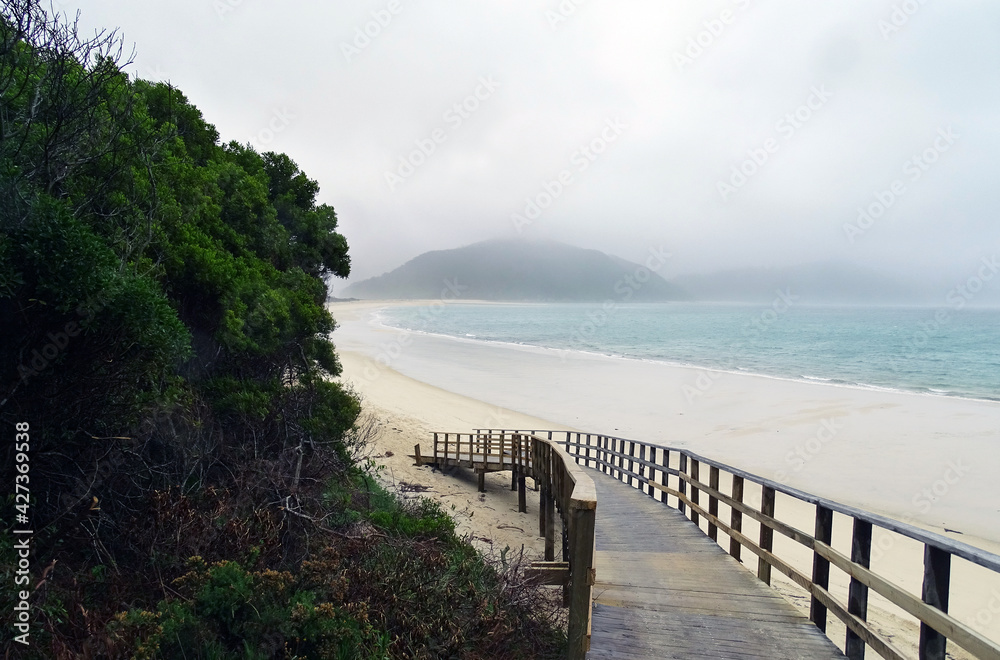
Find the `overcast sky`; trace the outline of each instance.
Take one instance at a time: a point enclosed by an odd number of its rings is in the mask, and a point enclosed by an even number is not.
[[[666,274],[836,259],[951,277],[971,276],[982,258],[1000,252],[1000,3],[983,0],[839,0],[835,2],[760,0],[507,0],[490,2],[425,0],[169,0],[60,0],[62,10],[82,12],[82,26],[119,27],[138,53],[131,72],[147,79],[169,80],[198,105],[224,138],[287,153],[321,186],[321,201],[334,205],[351,248],[355,280],[382,273],[427,250],[450,248],[494,237],[551,238],[637,260],[662,245],[674,255]]]

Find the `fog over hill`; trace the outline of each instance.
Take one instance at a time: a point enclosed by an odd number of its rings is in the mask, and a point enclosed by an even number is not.
[[[665,280],[660,274],[669,255],[651,253],[644,263],[636,263],[592,249],[584,249],[555,241],[489,240],[460,248],[427,252],[388,273],[353,284],[341,292],[339,296],[369,299],[452,299],[541,302],[649,302],[682,301],[769,303],[780,293],[792,296],[799,304],[934,305],[954,307],[960,297],[964,306],[995,305],[1000,303],[1000,277],[993,277],[996,266],[985,261],[969,276],[976,280],[983,270],[981,281],[969,281],[965,277],[918,280],[846,262],[828,262],[779,268],[744,268],[697,274],[680,274]]]
[[[735,302],[770,302],[779,290],[796,296],[803,303],[838,304],[916,304],[933,301],[930,294],[914,283],[901,281],[890,275],[872,269],[834,262],[781,268],[748,268],[678,276],[671,281],[687,291],[697,300]]]
[[[427,252],[388,273],[352,285],[343,292],[343,296],[371,299],[433,299],[441,297],[496,301],[579,302],[614,300],[619,302],[688,300],[688,295],[656,274],[664,265],[669,255],[651,253],[642,265],[600,252],[549,241],[491,240],[455,249]]]
[[[687,274],[671,278],[670,282],[700,301],[763,303],[773,301],[778,291],[791,293],[802,304],[912,305],[958,308],[1000,305],[1000,263],[995,259],[984,259],[966,273],[951,275],[927,274],[921,278],[857,265],[846,262],[827,262],[779,268],[742,268],[699,274]]]

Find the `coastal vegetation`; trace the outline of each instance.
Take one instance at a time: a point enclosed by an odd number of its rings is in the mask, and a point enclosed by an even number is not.
[[[375,483],[368,450],[378,424],[363,414],[358,396],[334,380],[341,370],[330,336],[336,325],[325,307],[328,278],[349,276],[351,262],[335,209],[318,201],[319,187],[289,156],[228,143],[183,94],[169,84],[132,79],[123,71],[129,60],[115,31],[81,39],[76,25],[44,11],[38,0],[4,0],[0,28],[0,418],[4,483],[15,484],[15,464],[27,464],[29,502],[19,507],[11,493],[0,526],[0,608],[11,613],[26,589],[31,610],[26,635],[5,624],[0,640],[21,658],[497,658],[558,657],[565,638],[509,557],[483,558],[458,536],[446,511],[426,501],[401,501]],[[16,580],[15,529],[31,528],[28,585]]]

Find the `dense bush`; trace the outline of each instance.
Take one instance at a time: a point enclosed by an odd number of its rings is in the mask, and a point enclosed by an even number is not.
[[[359,424],[360,401],[332,379],[341,370],[329,336],[336,326],[325,306],[327,277],[347,277],[351,265],[333,208],[317,202],[319,187],[288,156],[220,142],[217,130],[171,85],[128,79],[117,33],[79,39],[74,26],[46,13],[38,0],[3,0],[0,16],[0,389],[0,457],[3,482],[14,483],[14,424],[30,423],[32,562],[30,649],[12,643],[10,626],[0,628],[0,643],[27,658],[220,658],[545,657],[558,651],[562,638],[548,619],[527,607],[508,564],[491,565],[455,537],[452,521],[432,503],[400,504],[354,466],[372,425]],[[0,522],[0,610],[12,612],[14,597],[13,497]]]

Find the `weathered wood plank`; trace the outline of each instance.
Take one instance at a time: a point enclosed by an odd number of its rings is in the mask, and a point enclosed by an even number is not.
[[[804,658],[843,658],[832,642],[781,596],[764,585],[678,511],[664,507],[638,490],[595,472],[594,481],[600,506],[597,511],[595,564],[597,569],[590,658]]]

